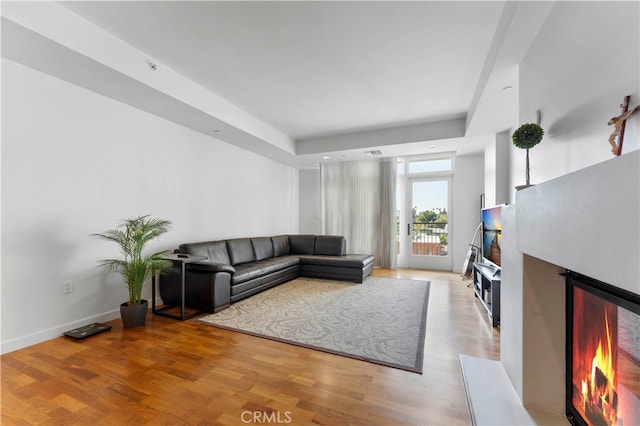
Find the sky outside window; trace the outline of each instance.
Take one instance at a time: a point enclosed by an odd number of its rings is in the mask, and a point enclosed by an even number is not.
[[[423,211],[439,209],[447,210],[448,201],[448,182],[445,180],[441,181],[435,181],[413,182],[413,205],[418,213]]]

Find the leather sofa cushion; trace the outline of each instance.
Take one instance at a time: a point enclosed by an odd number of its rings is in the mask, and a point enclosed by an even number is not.
[[[342,256],[346,255],[346,239],[341,236],[334,236],[322,235],[315,238],[314,254],[319,255],[325,255]]]
[[[243,298],[279,284],[283,282],[289,281],[298,277],[299,273],[298,265],[296,265],[291,267],[276,271],[272,273],[263,275],[252,280],[240,283],[236,283],[231,286],[231,300],[234,302]]]
[[[251,238],[251,241],[253,248],[256,260],[260,261],[261,260],[274,257],[274,251],[272,242],[271,238],[267,237],[258,237],[254,238]]]
[[[274,257],[284,256],[290,254],[289,239],[290,238],[286,235],[277,236],[271,237],[272,242],[274,251]]]
[[[227,247],[232,265],[236,265],[256,261],[250,238],[239,238],[237,239],[231,239],[227,240]]]
[[[208,251],[208,256],[211,263],[218,264],[225,264],[230,265],[231,263],[227,249],[226,241],[216,241],[209,244]]]
[[[266,259],[259,261],[239,265],[235,267],[235,272],[232,277],[232,286],[272,273],[289,268],[298,266],[300,260],[298,256],[282,256],[284,257]]]
[[[290,255],[288,256],[283,256],[275,258],[266,259],[256,263],[257,266],[259,266],[263,273],[271,273],[275,271],[280,270],[294,266],[298,265],[300,260],[298,256]]]
[[[301,256],[300,261],[301,265],[316,265],[347,268],[356,268],[360,269],[372,263],[375,259],[374,255],[369,255],[349,254],[351,255],[339,256],[323,256],[319,255],[309,256]]]
[[[315,235],[289,235],[289,239],[290,251],[291,254],[313,254],[314,247],[315,241]]]

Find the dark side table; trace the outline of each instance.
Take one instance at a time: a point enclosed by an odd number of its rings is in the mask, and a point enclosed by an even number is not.
[[[201,309],[189,314],[185,314],[185,297],[186,275],[186,264],[209,259],[206,256],[182,254],[175,253],[171,254],[162,255],[162,259],[173,261],[174,264],[179,263],[181,267],[181,282],[180,305],[180,316],[166,311],[174,307],[175,306],[166,306],[159,308],[156,307],[156,276],[152,276],[152,313],[155,314],[184,321],[202,313]]]

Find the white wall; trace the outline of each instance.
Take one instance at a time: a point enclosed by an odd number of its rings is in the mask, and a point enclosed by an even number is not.
[[[119,255],[115,246],[92,238],[90,234],[114,227],[120,219],[148,213],[174,222],[172,230],[153,245],[152,249],[172,249],[182,242],[222,238],[298,232],[298,174],[296,170],[13,62],[2,59],[2,203],[1,342],[5,352],[53,337],[74,326],[117,317],[119,304],[127,298],[118,274],[106,274],[97,268],[97,260]],[[74,292],[62,294],[62,280],[73,280]]]
[[[540,183],[576,170],[613,158],[608,139],[614,128],[607,125],[609,119],[622,113],[619,107],[625,95],[631,95],[631,107],[640,104],[640,32],[638,24],[640,15],[638,2],[557,2],[520,65],[520,97],[519,114],[521,123],[535,122],[535,111],[540,109],[542,113],[541,125],[546,131],[542,142],[530,151],[532,183]],[[524,184],[525,151],[511,145],[511,179],[514,185]],[[623,153],[640,148],[640,113],[628,120]],[[511,191],[511,202],[515,201],[515,191]]]
[[[494,138],[486,144],[484,151],[484,206],[489,207],[496,205],[496,189],[497,169],[498,165],[496,159],[496,142]]]
[[[299,232],[303,234],[322,234],[322,219],[321,192],[320,169],[299,170]]]
[[[490,207],[501,204],[507,203],[509,199],[509,188],[510,182],[509,178],[510,154],[510,147],[511,141],[509,132],[504,131],[497,134],[487,143],[484,153],[484,181],[485,207]]]
[[[523,332],[523,284],[514,285],[510,283],[521,283],[523,279],[523,254],[517,250],[516,241],[516,204],[510,204],[502,208],[502,261],[501,282],[506,284],[501,286],[500,293],[501,298],[500,315],[501,320],[500,329],[501,347],[500,345],[501,362],[518,396],[522,401],[523,387]]]
[[[483,192],[484,173],[483,164],[483,154],[455,157],[455,173],[453,181],[453,226],[454,230],[453,239],[453,271],[462,273],[462,267],[475,231],[481,219],[480,206],[480,197]],[[480,243],[480,236],[477,237],[476,244]]]

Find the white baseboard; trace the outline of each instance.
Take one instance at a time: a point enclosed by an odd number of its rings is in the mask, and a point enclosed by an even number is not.
[[[96,322],[104,322],[119,318],[120,314],[119,308],[105,313],[80,320],[64,324],[51,328],[8,340],[0,342],[0,353],[3,354],[27,347],[44,341],[59,337],[66,331]]]

